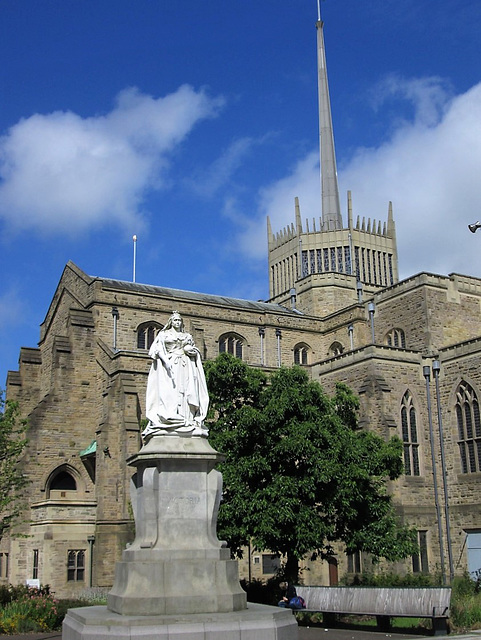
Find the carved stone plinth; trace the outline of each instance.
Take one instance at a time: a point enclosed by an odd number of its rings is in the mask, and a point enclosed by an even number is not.
[[[108,607],[91,607],[69,610],[63,624],[63,640],[118,640],[123,638],[149,640],[226,640],[297,640],[297,623],[291,610],[246,603],[246,594],[239,585],[237,562],[230,559],[229,551],[216,535],[216,523],[222,488],[222,476],[213,466],[223,458],[211,447],[206,439],[198,437],[156,436],[127,462],[137,470],[132,479],[131,492],[136,528],[136,539],[123,553],[122,560],[117,563],[114,585],[108,596]]]
[[[153,438],[128,463],[138,469],[132,480],[131,494],[136,526],[136,536],[132,545],[123,552],[122,562],[117,563],[114,585],[108,597],[108,609],[123,615],[152,615],[238,611],[246,608],[246,596],[239,584],[237,562],[230,559],[229,551],[216,535],[216,523],[222,488],[222,476],[213,466],[222,458],[204,438],[162,436]]]

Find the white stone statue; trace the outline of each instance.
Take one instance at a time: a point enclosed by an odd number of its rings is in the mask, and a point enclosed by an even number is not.
[[[149,351],[149,355],[153,360],[148,377],[146,399],[146,413],[149,423],[142,434],[144,442],[156,435],[207,436],[208,432],[203,423],[207,413],[209,401],[206,383],[200,353],[190,334],[185,332],[182,316],[175,310],[166,324],[156,337]]]

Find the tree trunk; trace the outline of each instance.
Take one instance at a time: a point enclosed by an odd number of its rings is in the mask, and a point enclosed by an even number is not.
[[[287,554],[287,560],[285,568],[285,578],[289,584],[294,584],[292,585],[298,584],[299,576],[299,562],[297,557],[291,554]]]

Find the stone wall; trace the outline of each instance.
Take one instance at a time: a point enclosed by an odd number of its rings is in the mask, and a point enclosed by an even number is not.
[[[345,299],[345,282],[324,288],[313,285],[298,293],[299,309],[305,300],[315,311],[303,314],[275,304],[245,301],[88,277],[72,263],[68,263],[41,328],[39,348],[21,348],[18,372],[8,373],[7,397],[19,400],[23,414],[29,418],[29,445],[22,464],[30,479],[29,496],[30,508],[20,529],[30,537],[13,540],[6,537],[0,542],[0,552],[10,553],[10,582],[23,582],[32,577],[34,551],[38,551],[40,581],[51,583],[58,596],[74,595],[90,584],[107,587],[112,583],[115,564],[133,534],[129,490],[131,471],[125,462],[140,446],[140,421],[145,415],[145,388],[150,363],[146,349],[137,349],[137,329],[144,323],[164,324],[174,309],[179,310],[206,359],[218,356],[220,338],[229,332],[244,339],[243,360],[271,372],[280,364],[291,366],[297,344],[309,346],[309,374],[331,394],[339,380],[347,383],[361,398],[360,424],[384,437],[402,436],[400,412],[403,395],[409,390],[417,418],[420,476],[404,476],[389,485],[400,519],[427,533],[429,565],[433,572],[439,565],[439,544],[434,503],[431,455],[423,365],[431,364],[433,354],[441,360],[440,384],[453,547],[458,572],[466,569],[465,533],[481,528],[480,473],[461,473],[454,393],[461,380],[465,379],[481,397],[480,281],[459,276],[442,277],[424,273],[379,292],[371,291],[360,304],[353,288]],[[67,580],[67,553],[71,550],[85,550],[85,570],[83,581]],[[57,493],[48,487],[60,470],[66,470],[76,481],[76,490]],[[309,582],[328,583],[330,574],[327,563],[307,561]],[[241,574],[262,577],[262,552],[251,552],[251,563],[241,563]],[[404,330],[407,349],[385,346],[385,335],[395,327]],[[79,453],[96,441],[95,474]],[[444,501],[438,437],[435,441],[435,456],[441,505]],[[372,298],[375,303],[375,346],[372,341],[366,301]],[[347,560],[341,546],[337,555],[339,577],[347,571]],[[115,350],[112,307],[119,310]],[[437,425],[434,385],[431,379],[431,395],[435,430]],[[411,569],[410,560],[394,567],[401,572]],[[332,344],[340,343],[343,354],[333,355]],[[353,350],[351,350],[348,326],[353,325]],[[263,354],[259,329],[264,329]]]

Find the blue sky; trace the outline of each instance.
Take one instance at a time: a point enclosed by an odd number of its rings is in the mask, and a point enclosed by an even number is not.
[[[136,277],[138,282],[254,299],[268,298],[265,219],[269,213],[275,231],[293,220],[295,196],[299,196],[303,218],[320,216],[319,188],[316,53],[317,0],[137,0],[1,0],[0,5],[0,311],[0,387],[8,369],[16,369],[20,346],[37,346],[40,326],[66,262],[70,259],[89,274],[128,280],[132,278],[132,235],[138,235]],[[340,188],[344,214],[347,188],[352,190],[354,214],[384,220],[392,199],[397,230],[401,277],[422,271],[467,273],[481,278],[481,233],[469,234],[467,224],[481,218],[481,37],[481,3],[477,0],[324,0],[322,6]]]

